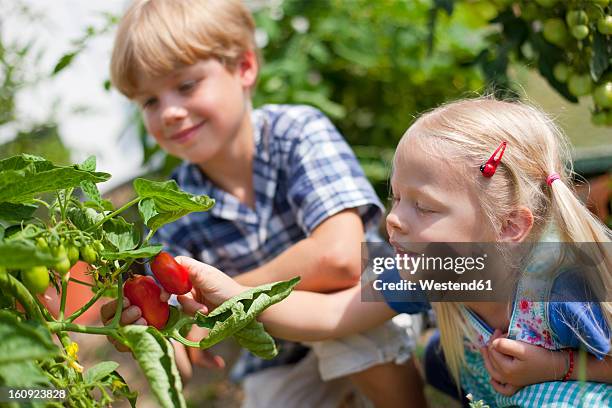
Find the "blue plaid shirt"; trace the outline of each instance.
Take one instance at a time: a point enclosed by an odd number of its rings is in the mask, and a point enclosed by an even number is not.
[[[232,276],[249,271],[268,262],[299,241],[309,236],[316,227],[327,218],[345,209],[357,208],[369,236],[376,230],[384,208],[363,172],[352,150],[327,117],[313,107],[290,105],[266,105],[252,112],[255,148],[253,163],[253,181],[255,193],[255,210],[240,202],[236,197],[214,185],[196,165],[185,162],[176,169],[172,176],[183,190],[199,195],[205,194],[217,200],[211,211],[192,213],[157,230],[154,240],[163,244],[168,252],[190,256],[214,266]],[[278,357],[265,361],[245,352],[234,368],[232,378],[238,380],[251,373],[267,367],[296,362],[304,356],[307,350],[297,343],[281,342]]]

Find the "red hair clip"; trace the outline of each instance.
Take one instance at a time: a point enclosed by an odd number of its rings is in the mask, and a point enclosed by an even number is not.
[[[506,140],[500,144],[500,145],[495,151],[486,163],[480,166],[480,170],[484,177],[492,177],[496,171],[497,167],[500,162],[505,150],[507,144]],[[499,153],[499,157],[496,157],[498,154]]]

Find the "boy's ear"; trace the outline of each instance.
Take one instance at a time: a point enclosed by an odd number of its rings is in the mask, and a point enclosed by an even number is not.
[[[247,50],[244,54],[238,66],[239,73],[244,87],[249,89],[253,87],[256,81],[258,72],[258,62],[257,57],[255,51],[251,50]]]
[[[522,206],[512,212],[504,219],[500,235],[501,241],[508,242],[522,242],[528,235],[533,227],[534,219],[532,212],[526,207]]]

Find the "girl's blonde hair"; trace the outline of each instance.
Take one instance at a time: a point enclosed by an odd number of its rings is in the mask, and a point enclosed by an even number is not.
[[[128,9],[119,24],[111,59],[111,82],[118,90],[130,99],[135,95],[139,77],[144,76],[156,77],[167,74],[179,67],[193,64],[201,59],[215,58],[222,62],[228,69],[233,70],[247,51],[256,49],[254,37],[255,24],[252,15],[240,0],[135,0]]]
[[[474,182],[474,187],[478,192],[484,218],[492,230],[499,234],[506,217],[521,206],[529,208],[534,217],[534,224],[528,240],[535,241],[540,239],[548,225],[554,225],[563,242],[587,242],[596,244],[590,246],[592,259],[602,259],[598,266],[599,286],[603,282],[603,289],[597,285],[598,293],[609,294],[612,280],[612,268],[609,247],[602,243],[610,242],[610,230],[591,214],[579,200],[572,188],[570,178],[573,172],[571,165],[570,146],[563,133],[545,113],[524,103],[500,101],[489,96],[449,103],[421,116],[407,131],[403,138],[417,138],[428,153],[437,154],[441,151],[449,162],[462,163],[459,176]],[[441,335],[441,343],[449,369],[458,384],[460,367],[465,363],[463,341],[464,337],[471,335],[459,303],[434,303]],[[502,161],[493,177],[489,178],[483,177],[479,170],[480,165],[486,162],[503,140],[508,143]],[[608,325],[612,328],[612,303],[600,302]],[[549,186],[546,180],[551,173],[559,173],[560,179]]]

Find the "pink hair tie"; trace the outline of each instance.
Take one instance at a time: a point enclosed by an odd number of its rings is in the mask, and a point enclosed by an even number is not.
[[[552,173],[546,178],[546,182],[550,187],[555,180],[560,180],[561,176],[557,173]]]

